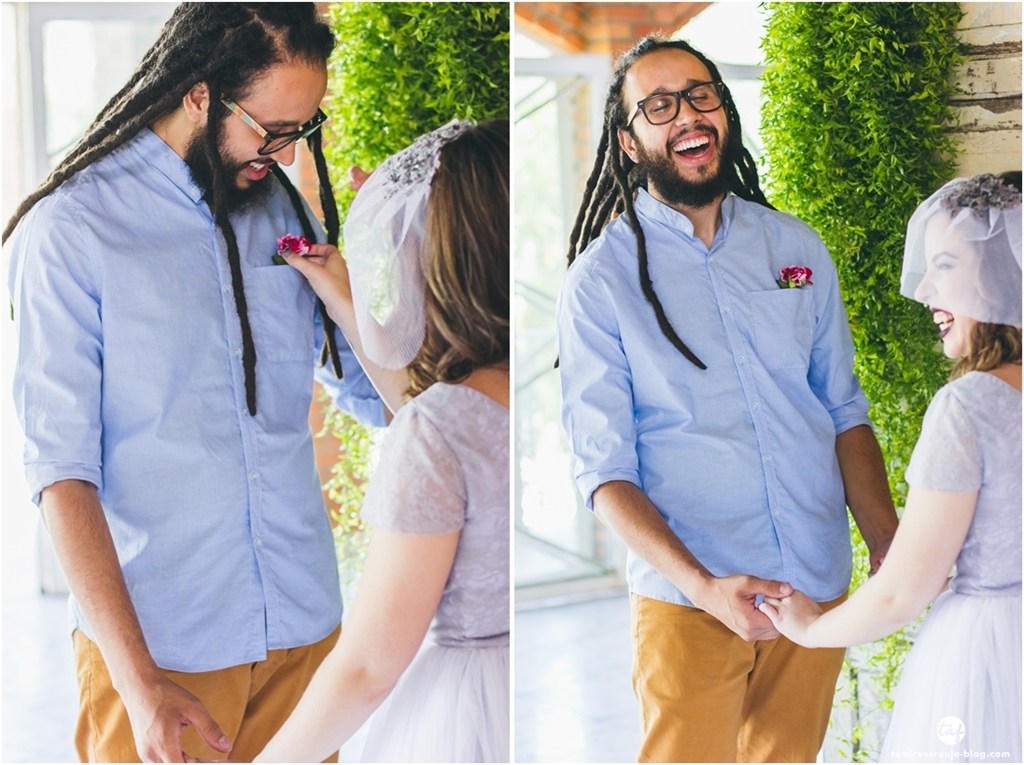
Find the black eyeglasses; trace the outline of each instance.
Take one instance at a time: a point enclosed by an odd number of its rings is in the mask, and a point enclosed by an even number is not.
[[[272,154],[308,136],[318,130],[328,117],[320,108],[312,119],[298,130],[284,133],[272,133],[261,126],[249,115],[234,102],[226,98],[221,100],[225,106],[256,132],[264,139],[263,145],[257,150],[257,155],[264,156]]]
[[[704,82],[692,86],[686,90],[668,93],[657,93],[637,102],[627,121],[626,126],[628,128],[638,112],[642,112],[651,125],[659,125],[667,123],[675,119],[679,112],[681,99],[685,99],[689,106],[699,112],[711,112],[721,108],[723,83],[719,82]]]

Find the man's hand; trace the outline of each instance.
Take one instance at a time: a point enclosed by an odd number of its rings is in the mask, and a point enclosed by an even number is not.
[[[695,605],[718,619],[727,627],[748,642],[775,639],[779,633],[768,617],[757,608],[755,602],[758,595],[775,598],[784,598],[794,591],[790,584],[746,575],[735,575],[724,577],[711,578],[705,590],[691,598]]]
[[[881,566],[890,548],[894,535],[893,535],[880,544],[873,550],[869,549],[869,567],[870,574],[875,574]]]
[[[143,762],[186,762],[181,746],[181,734],[191,724],[207,744],[214,749],[226,754],[231,750],[232,744],[198,699],[180,686],[160,674],[147,683],[138,693],[122,693],[122,699],[126,706],[134,735],[137,752]]]
[[[821,607],[802,592],[794,591],[790,596],[781,598],[766,597],[759,608],[769,618],[776,629],[787,638],[800,645],[811,648],[815,647],[808,639],[808,629],[823,613]]]

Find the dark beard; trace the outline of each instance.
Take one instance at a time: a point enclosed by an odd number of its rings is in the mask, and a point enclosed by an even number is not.
[[[240,211],[266,199],[270,192],[271,186],[268,177],[253,183],[247,188],[239,188],[235,183],[235,179],[248,163],[232,164],[224,163],[223,154],[221,159],[224,164],[223,177],[225,184],[222,195],[227,214]],[[213,208],[213,170],[206,151],[206,132],[198,131],[187,144],[184,160],[194,181],[204,193],[204,200]]]
[[[716,172],[696,182],[688,180],[682,176],[670,157],[664,154],[653,154],[648,152],[644,146],[637,142],[637,167],[646,177],[649,190],[652,185],[661,198],[670,205],[678,205],[693,209],[705,208],[720,199],[729,189],[729,183],[726,171],[724,158],[727,154],[730,137],[727,135],[725,145],[719,144],[717,132],[712,129],[717,145],[721,147],[719,164]]]

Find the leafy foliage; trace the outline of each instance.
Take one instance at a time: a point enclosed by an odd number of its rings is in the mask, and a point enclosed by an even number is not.
[[[353,197],[346,170],[354,164],[370,170],[421,135],[456,118],[479,120],[508,117],[509,93],[509,7],[508,3],[361,2],[332,4],[328,18],[338,42],[328,66],[329,86],[325,109],[331,119],[325,125],[324,153],[334,179],[335,193],[343,213]],[[374,446],[380,435],[331,405],[326,410],[325,428],[344,444],[325,490],[339,508],[332,512],[343,587],[350,589],[360,573],[370,535],[359,514],[370,473]]]
[[[374,453],[382,434],[378,429],[366,426],[333,405],[327,392],[320,388],[320,402],[324,409],[323,429],[315,437],[321,438],[329,434],[344,446],[339,451],[338,460],[332,468],[330,477],[323,487],[332,504],[330,510],[343,592],[346,602],[351,598],[366,556],[369,539],[369,530],[360,515],[367,485],[375,462]]]
[[[391,154],[412,143],[420,135],[457,118],[478,121],[508,117],[510,65],[509,48],[509,3],[445,2],[351,2],[331,5],[329,20],[339,42],[329,64],[330,95],[327,110],[332,120],[327,124],[328,161],[339,169],[355,165],[372,169]],[[348,200],[352,193],[339,188],[340,198]]]
[[[929,400],[948,377],[949,365],[937,348],[935,330],[926,308],[898,294],[905,226],[917,204],[955,174],[956,143],[947,126],[954,123],[952,73],[966,60],[955,33],[963,12],[957,3],[768,3],[762,132],[769,163],[768,194],[774,205],[804,220],[821,234],[837,265],[857,352],[855,369],[872,405],[871,415],[886,460],[890,483],[899,507],[906,499],[903,478]],[[868,662],[876,667],[882,705],[886,704],[907,643],[903,633],[879,641]],[[860,586],[867,574],[867,552],[856,532],[857,549],[853,587]]]

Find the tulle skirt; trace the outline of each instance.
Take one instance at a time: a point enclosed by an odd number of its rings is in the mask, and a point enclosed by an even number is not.
[[[980,597],[947,592],[937,599],[925,620],[907,660],[895,698],[893,717],[879,756],[881,762],[1022,762],[1021,650],[1021,593],[1006,597]]]
[[[455,647],[428,645],[423,648],[389,697],[375,714],[362,755],[362,762],[508,762],[510,749],[509,680],[509,649],[507,639],[503,645],[489,644],[483,647]]]

